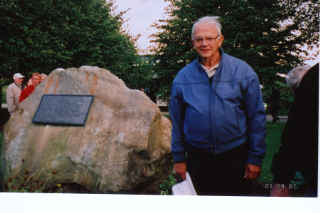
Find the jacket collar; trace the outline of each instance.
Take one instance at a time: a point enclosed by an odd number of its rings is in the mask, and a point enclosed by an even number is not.
[[[232,76],[232,66],[230,66],[230,62],[227,55],[223,50],[222,48],[219,48],[219,52],[220,50],[221,57],[218,68],[217,69],[214,76],[213,77],[214,81],[231,81],[233,77]],[[195,62],[196,66],[200,72],[202,72],[206,75],[205,71],[201,65],[200,62],[200,57],[198,56],[196,60],[195,58]]]

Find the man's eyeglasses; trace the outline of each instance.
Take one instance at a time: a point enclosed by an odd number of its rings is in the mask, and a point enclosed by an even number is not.
[[[200,43],[204,41],[208,42],[212,42],[216,40],[221,36],[219,35],[215,36],[217,37],[203,37],[205,38],[199,37],[195,37],[194,40],[195,42]]]

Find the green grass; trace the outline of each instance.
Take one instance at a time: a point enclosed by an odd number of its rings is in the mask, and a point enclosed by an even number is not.
[[[286,123],[277,123],[273,124],[268,122],[267,124],[266,145],[266,154],[262,164],[262,169],[261,174],[259,180],[259,182],[266,183],[272,183],[273,176],[271,172],[271,168],[272,160],[274,155],[278,150],[280,146],[281,135],[284,127]]]

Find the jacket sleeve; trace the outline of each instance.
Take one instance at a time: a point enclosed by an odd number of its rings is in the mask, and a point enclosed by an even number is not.
[[[261,165],[265,154],[266,146],[265,142],[266,128],[265,112],[260,85],[258,78],[255,72],[252,71],[249,77],[247,77],[246,84],[247,82],[247,87],[246,91],[244,95],[245,104],[247,116],[248,130],[247,128],[248,134],[249,144],[248,163],[256,165]]]
[[[184,110],[184,106],[182,98],[181,92],[175,83],[173,83],[170,100],[169,108],[170,116],[172,123],[172,133],[171,146],[171,150],[173,157],[174,162],[181,162],[185,161],[185,151],[183,143],[184,143],[183,138],[183,130]]]
[[[7,89],[6,97],[7,107],[8,105],[8,110],[11,114],[15,109],[14,100],[14,97],[15,99],[12,87],[9,86]]]

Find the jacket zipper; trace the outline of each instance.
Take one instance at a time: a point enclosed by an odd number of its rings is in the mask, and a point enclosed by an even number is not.
[[[215,143],[213,133],[213,125],[212,112],[213,102],[212,104],[213,98],[213,91],[214,93],[213,86],[213,78],[216,76],[212,76],[211,81],[208,77],[210,91],[209,92],[209,118],[210,132],[209,136],[210,152],[213,153],[214,153],[215,149],[214,145]]]

